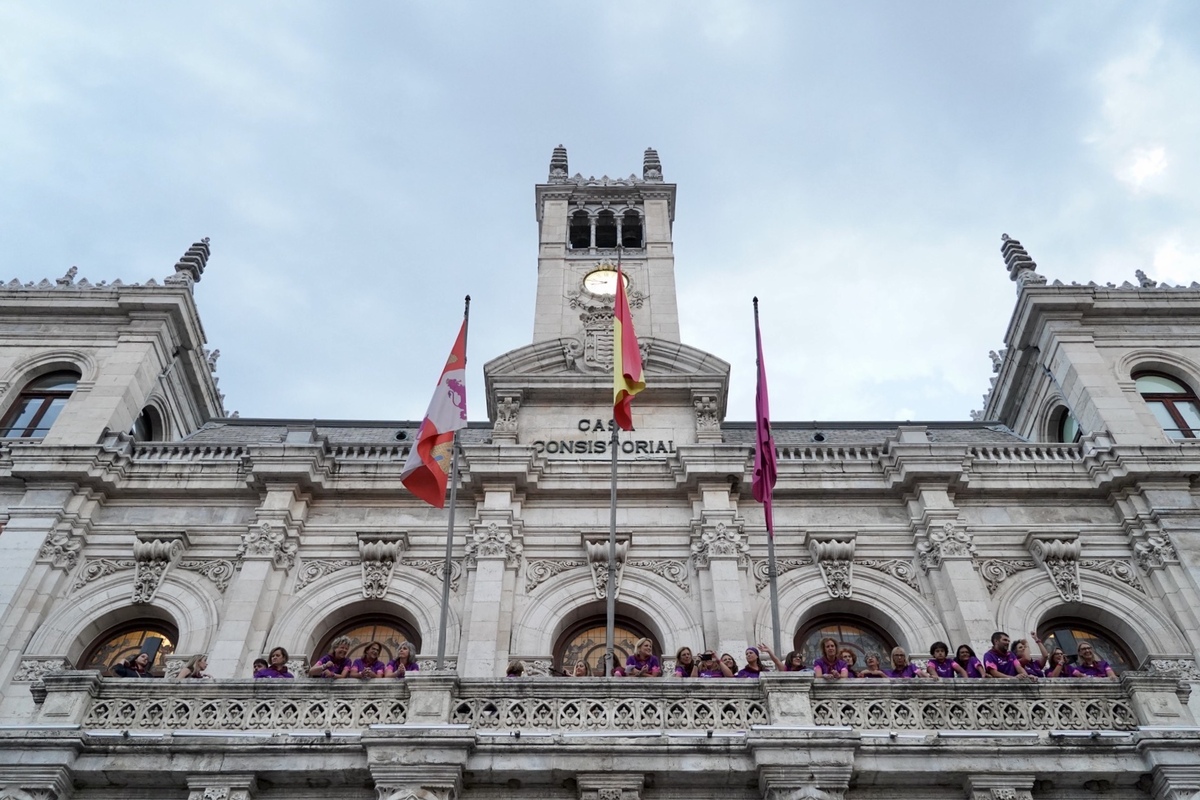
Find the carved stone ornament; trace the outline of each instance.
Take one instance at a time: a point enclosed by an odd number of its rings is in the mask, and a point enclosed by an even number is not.
[[[434,576],[440,580],[443,579],[445,559],[418,559],[404,558],[401,563],[405,566],[413,568]],[[457,592],[462,572],[462,567],[459,561],[450,560],[451,569],[450,584],[451,590]]]
[[[13,682],[38,682],[48,673],[73,669],[70,661],[62,657],[30,659],[22,659],[16,673],[13,678]]]
[[[143,604],[151,602],[170,566],[179,560],[184,551],[185,545],[181,538],[148,538],[135,540],[133,548],[135,567],[135,576],[132,597],[132,604]]]
[[[1159,659],[1151,658],[1147,667],[1151,674],[1175,677],[1191,680],[1200,680],[1200,668],[1198,668],[1195,660],[1190,658]]]
[[[359,533],[358,537],[362,574],[362,596],[367,599],[380,599],[386,596],[396,564],[407,545],[407,536],[403,534],[369,535]]]
[[[831,598],[847,598],[852,595],[853,561],[855,546],[855,538],[839,539],[823,539],[811,538],[808,543],[809,550],[820,571]]]
[[[581,559],[543,559],[528,561],[526,567],[526,592],[531,591],[543,582],[556,575],[568,570],[579,568],[586,566],[587,562]]]
[[[718,416],[718,404],[713,397],[705,395],[693,398],[696,418],[696,428],[698,433],[720,432],[720,424]]]
[[[1083,559],[1079,561],[1079,568],[1097,572],[1117,580],[1144,594],[1147,592],[1138,577],[1136,569],[1127,561],[1120,559]]]
[[[238,559],[270,558],[275,568],[289,571],[295,564],[298,545],[282,525],[272,525],[269,521],[264,521],[242,533],[242,543],[237,553]]]
[[[89,583],[116,572],[135,568],[136,562],[131,559],[102,559],[85,561],[72,586],[72,592],[80,590]]]
[[[976,562],[975,566],[984,580],[990,595],[994,595],[1003,581],[1020,571],[1032,569],[1036,566],[1032,560],[1024,559],[987,559]]]
[[[703,527],[699,536],[694,539],[691,545],[692,560],[698,568],[707,568],[712,557],[737,557],[740,562],[749,562],[749,543],[739,526],[731,526],[718,521],[715,525]]]
[[[452,787],[435,787],[415,785],[376,785],[377,800],[455,800],[457,794]]]
[[[798,568],[813,565],[813,560],[809,557],[804,556],[800,557],[776,558],[776,575],[779,576]],[[770,566],[769,561],[764,559],[755,561],[752,568],[756,586],[756,591],[760,591],[769,585],[770,579],[769,570]]]
[[[178,561],[177,568],[197,572],[214,583],[219,593],[225,592],[236,570],[235,562],[225,559],[213,559],[185,560]]]
[[[854,560],[854,565],[882,572],[900,581],[915,591],[921,591],[916,578],[916,571],[912,561],[903,559],[871,559],[859,558]]]
[[[1079,572],[1079,556],[1082,548],[1078,538],[1065,539],[1053,538],[1034,538],[1028,543],[1028,548],[1036,563],[1041,566],[1054,584],[1063,600],[1069,602],[1082,600]]]
[[[838,789],[824,789],[810,785],[801,787],[785,789],[775,789],[770,794],[771,800],[844,800],[844,790]]]
[[[607,586],[609,570],[609,546],[607,538],[597,538],[584,541],[588,564],[591,568],[596,598],[601,599],[607,599]],[[616,541],[616,573],[614,577],[614,598],[619,597],[630,541],[626,539]]]
[[[514,537],[512,530],[507,526],[502,528],[498,523],[493,522],[484,527],[475,527],[466,545],[465,562],[468,567],[475,567],[478,558],[492,558],[503,557],[508,567],[516,568],[520,563],[523,547],[522,543]]]
[[[300,567],[296,584],[296,591],[301,590],[311,583],[336,571],[356,566],[359,562],[347,559],[333,560],[310,560],[306,559]]]
[[[38,558],[42,561],[49,561],[54,568],[67,571],[75,567],[84,544],[84,537],[72,535],[72,531],[59,529],[51,532],[39,551]]]
[[[496,418],[493,428],[494,433],[516,433],[518,426],[518,414],[521,404],[521,397],[506,396],[498,399],[496,405]]]
[[[626,562],[626,566],[649,571],[672,582],[684,592],[689,591],[688,572],[686,563],[682,561],[665,559],[657,560],[630,560]]]
[[[58,800],[59,796],[54,790],[43,788],[24,788],[14,785],[6,785],[0,788],[0,800]]]
[[[1178,563],[1178,555],[1170,536],[1165,530],[1147,534],[1145,539],[1134,543],[1134,556],[1138,567],[1147,573],[1164,568],[1169,563]]]
[[[972,800],[1031,800],[1032,796],[1030,790],[1026,789],[1019,789],[1008,787],[1000,787],[1002,788],[979,789],[972,790]]]
[[[941,526],[931,525],[926,533],[924,541],[917,542],[918,560],[922,569],[926,572],[940,567],[943,561],[950,559],[964,559],[973,557],[975,549],[972,535],[964,528],[953,522],[945,522]]]

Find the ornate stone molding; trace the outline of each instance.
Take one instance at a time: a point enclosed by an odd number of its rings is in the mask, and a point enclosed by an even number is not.
[[[499,439],[515,441],[518,428],[518,417],[522,398],[518,395],[506,395],[496,399],[496,419],[493,426],[493,442]]]
[[[1097,572],[1117,580],[1144,594],[1146,593],[1145,588],[1138,577],[1136,569],[1127,561],[1120,559],[1083,559],[1078,562],[1081,568]]]
[[[1020,571],[1032,569],[1036,566],[1034,561],[1026,559],[986,559],[975,562],[975,567],[985,582],[990,596],[994,595],[1003,581]]]
[[[413,568],[434,576],[440,580],[442,579],[445,561],[444,559],[419,559],[403,558],[401,561],[402,565]],[[451,560],[451,567],[450,584],[452,591],[457,592],[462,572],[462,565],[457,561]]]
[[[73,669],[71,662],[64,657],[22,659],[16,673],[13,678],[13,682],[36,682],[41,680],[46,673]]]
[[[236,567],[233,561],[226,559],[197,559],[193,560],[182,560],[176,565],[180,569],[197,572],[214,583],[219,593],[224,593],[236,571]]]
[[[776,575],[780,576],[797,568],[814,565],[812,558],[805,556],[799,557],[776,558]],[[756,591],[760,591],[769,585],[769,561],[764,559],[754,561],[752,569],[755,580]]]
[[[923,540],[917,542],[918,561],[923,571],[928,572],[941,566],[944,561],[954,559],[969,559],[975,555],[975,546],[972,535],[966,528],[952,521],[948,521],[939,525],[935,524],[928,526]]]
[[[507,567],[516,568],[520,563],[524,546],[514,535],[512,529],[507,526],[502,527],[497,522],[489,522],[486,527],[476,526],[467,541],[464,562],[468,568],[475,568],[478,558],[504,558]]]
[[[257,783],[253,774],[244,774],[234,773],[218,775],[197,775],[189,776],[187,782],[189,790],[188,800],[252,800],[257,790]]]
[[[1141,668],[1153,674],[1180,678],[1190,680],[1200,680],[1200,671],[1194,659],[1186,657],[1178,658],[1152,658]]]
[[[85,560],[72,587],[73,593],[81,589],[89,583],[106,576],[121,571],[135,568],[136,562],[131,559],[112,559],[103,558],[94,560]]]
[[[359,561],[347,559],[332,560],[306,559],[302,563],[298,573],[297,581],[295,587],[297,591],[301,590],[311,583],[336,571],[357,566]]]
[[[718,401],[710,395],[693,395],[693,403],[695,414],[697,437],[697,442],[721,441],[721,436]]]
[[[133,545],[133,551],[135,566],[135,576],[131,602],[135,604],[151,603],[169,568],[180,560],[186,548],[186,535],[181,533],[167,534],[139,533]]]
[[[814,561],[818,566],[830,596],[834,598],[849,598],[852,594],[853,569],[855,546],[855,534],[815,534],[810,531],[807,537],[807,547]]]
[[[556,575],[568,570],[587,566],[587,561],[580,559],[543,559],[528,561],[526,567],[526,592],[531,591],[543,582]]]
[[[702,527],[699,535],[694,537],[691,546],[692,559],[697,568],[707,568],[712,557],[721,558],[736,557],[740,563],[749,563],[749,543],[741,528],[740,523],[728,524],[723,521],[718,521],[714,525]]]
[[[1032,533],[1027,537],[1026,545],[1036,564],[1044,569],[1047,575],[1054,584],[1063,600],[1068,602],[1082,600],[1082,594],[1079,573],[1079,560],[1081,545],[1077,534],[1044,534]]]
[[[84,537],[74,535],[72,531],[59,529],[51,532],[39,551],[38,560],[44,562],[49,562],[54,568],[66,571],[74,568],[80,557],[85,541]]]
[[[223,786],[221,787],[212,787],[201,789],[192,789],[189,794],[189,800],[251,800],[252,796],[250,792],[246,789],[239,789]]]
[[[900,581],[915,591],[920,592],[920,587],[916,577],[916,570],[912,561],[904,559],[876,559],[858,558],[853,560],[855,565],[884,573]]]
[[[359,547],[362,576],[362,594],[365,599],[380,599],[386,596],[393,574],[395,565],[408,544],[407,533],[396,533],[369,534],[361,532],[357,534]]]
[[[821,789],[814,785],[806,785],[801,787],[785,788],[773,788],[768,794],[768,800],[844,800],[845,794],[843,790],[835,789]]]
[[[672,582],[684,592],[689,591],[688,573],[687,564],[683,561],[664,559],[657,560],[651,559],[644,559],[640,560],[630,560],[626,562],[627,566],[652,572]]]
[[[58,800],[62,796],[52,789],[29,787],[23,787],[10,784],[0,787],[0,800]]]
[[[644,776],[640,773],[607,772],[609,773],[579,773],[576,778],[579,800],[640,800],[644,783]]]
[[[599,534],[585,535],[583,543],[588,563],[591,569],[595,592],[597,599],[606,599],[609,568],[609,549],[608,536]],[[619,596],[630,543],[630,535],[626,534],[617,534],[616,549],[616,573],[614,577],[614,598]]]
[[[1156,570],[1164,569],[1167,564],[1178,563],[1178,554],[1168,532],[1161,531],[1147,533],[1144,538],[1135,541],[1133,545],[1135,562],[1140,569],[1148,574]]]
[[[388,784],[376,784],[377,800],[455,800],[457,793],[453,787],[443,786],[423,786],[415,784],[402,785]]]
[[[290,535],[287,529],[281,525],[274,525],[264,520],[255,526],[251,526],[242,536],[242,541],[237,554],[238,560],[247,560],[269,558],[277,569],[289,571],[295,566],[298,546],[294,536]]]

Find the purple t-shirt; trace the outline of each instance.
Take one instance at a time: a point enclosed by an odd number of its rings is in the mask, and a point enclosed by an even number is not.
[[[884,670],[889,678],[915,678],[918,673],[918,669],[916,665],[910,662],[904,668],[899,670],[893,669]]]
[[[374,672],[377,676],[382,677],[388,664],[377,659],[373,664],[368,665],[361,659],[357,659],[353,662],[352,671],[361,674],[368,671]]]
[[[751,670],[747,668],[743,668],[736,673],[734,677],[739,678],[758,678],[761,672],[757,670]]]
[[[255,679],[286,678],[290,679],[295,677],[284,667],[281,671],[271,667],[264,668],[256,671],[253,676]]]
[[[1111,667],[1105,660],[1098,660],[1093,666],[1089,666],[1078,663],[1070,667],[1070,677],[1079,677],[1102,678],[1107,677],[1107,670]]]
[[[1045,672],[1041,665],[1035,660],[1031,660],[1022,664],[1027,674],[1031,676],[1040,678],[1045,677]]]
[[[928,669],[940,678],[954,678],[956,673],[953,668],[954,662],[948,659],[940,663],[935,659],[929,659],[927,663]]]
[[[701,669],[697,675],[701,678],[721,678],[725,677],[724,673],[719,669],[713,669],[709,670]]]
[[[626,669],[636,669],[648,671],[649,675],[661,675],[661,664],[656,656],[650,655],[646,661],[639,661],[636,655],[631,655],[627,658],[626,665]]]
[[[814,661],[814,672],[818,669],[822,670],[820,674],[825,675],[833,674],[840,675],[843,669],[848,670],[848,666],[845,661],[839,659],[831,665],[823,657]]]
[[[977,657],[971,656],[965,666],[968,678],[980,678],[984,677],[982,668],[982,664]],[[961,667],[963,665],[959,662]]]
[[[696,666],[695,663],[688,665],[677,664],[674,670],[675,676],[681,678],[692,678],[692,671]]]
[[[394,677],[401,678],[405,677],[405,673],[409,671],[419,671],[419,664],[414,660],[403,666],[398,659],[391,662],[387,665],[394,673]]]
[[[340,674],[348,668],[352,666],[352,662],[347,658],[339,660],[330,654],[326,654],[319,659],[316,665],[325,667],[332,672]]]
[[[985,668],[994,668],[1002,674],[1013,677],[1017,676],[1017,664],[1018,660],[1014,653],[1010,651],[1003,655],[997,653],[993,648],[985,652],[984,661]]]

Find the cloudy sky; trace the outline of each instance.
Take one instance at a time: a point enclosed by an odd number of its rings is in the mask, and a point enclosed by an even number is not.
[[[1200,281],[1200,4],[1192,2],[833,3],[637,2],[74,3],[0,0],[0,280],[58,278],[73,264],[91,281],[163,279],[190,242],[209,235],[214,252],[196,294],[228,407],[246,416],[342,419],[420,419],[456,330],[464,293],[472,294],[471,418],[484,418],[482,363],[531,340],[536,258],[533,184],[544,180],[553,146],[568,147],[571,171],[591,175],[640,173],[642,150],[654,146],[679,194],[674,236],[683,339],[733,363],[729,419],[753,417],[752,295],[760,295],[775,418],[809,420],[965,419],[980,403],[1016,297],[998,252],[1002,232],[1019,238],[1050,280],[1122,282],[1140,268],[1161,281]]]

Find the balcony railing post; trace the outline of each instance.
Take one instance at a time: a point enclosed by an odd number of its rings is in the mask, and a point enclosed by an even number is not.
[[[404,678],[409,690],[409,702],[407,716],[407,723],[418,725],[444,725],[450,721],[451,709],[451,701],[458,684],[458,676],[451,674],[424,674],[414,671]]]
[[[811,697],[813,677],[771,673],[761,676],[759,680],[764,692],[770,718],[771,725],[814,725]]]

